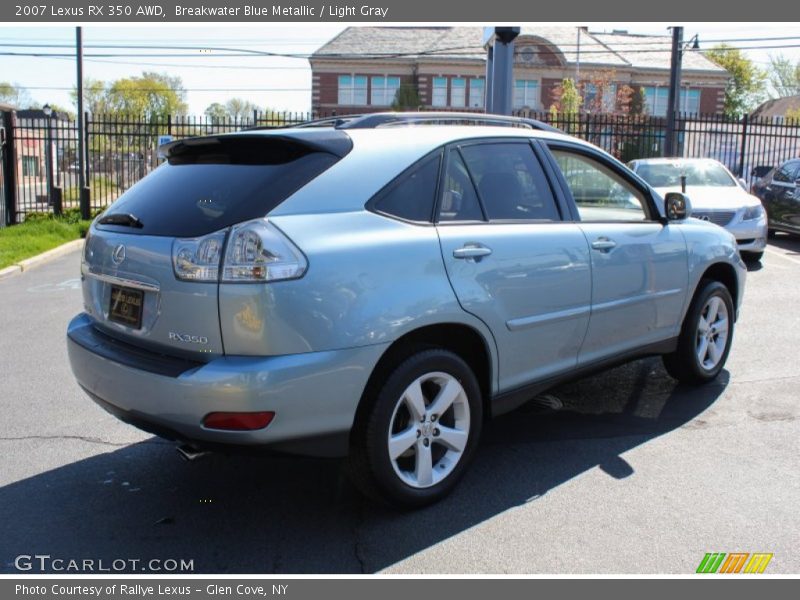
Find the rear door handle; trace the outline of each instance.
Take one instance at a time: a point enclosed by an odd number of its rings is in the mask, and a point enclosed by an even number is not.
[[[481,244],[473,243],[475,244],[467,244],[460,248],[453,250],[453,257],[457,259],[471,259],[469,258],[479,259],[492,253],[492,249]]]
[[[605,237],[601,237],[593,241],[591,245],[593,249],[601,251],[609,251],[616,247],[617,243],[613,240],[609,238]]]

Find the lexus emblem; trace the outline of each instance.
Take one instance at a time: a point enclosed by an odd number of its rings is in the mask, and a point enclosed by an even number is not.
[[[126,250],[124,245],[120,244],[114,248],[111,257],[112,261],[115,265],[119,265],[125,260],[126,256]]]

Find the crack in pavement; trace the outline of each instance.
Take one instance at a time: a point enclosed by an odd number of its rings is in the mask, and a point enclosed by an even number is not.
[[[98,438],[74,435],[54,435],[50,436],[42,435],[30,435],[28,436],[20,436],[0,437],[0,441],[15,441],[38,440],[75,440],[84,442],[111,446],[116,447],[120,447],[139,444],[148,444],[165,445],[169,442],[162,442],[154,440],[148,440],[140,442],[112,442]]]

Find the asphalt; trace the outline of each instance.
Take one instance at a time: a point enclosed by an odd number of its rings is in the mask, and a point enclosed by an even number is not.
[[[77,251],[0,282],[0,520],[0,573],[17,573],[16,556],[42,554],[69,560],[153,559],[192,560],[195,573],[693,573],[706,552],[773,552],[767,573],[800,573],[800,392],[800,241],[781,236],[768,249],[761,267],[751,271],[728,365],[716,383],[696,390],[679,386],[665,374],[658,359],[646,359],[551,390],[550,402],[532,404],[488,424],[473,466],[450,499],[414,513],[396,513],[366,501],[350,486],[338,461],[215,455],[188,464],[179,458],[172,445],[119,422],[91,402],[75,384],[67,363],[64,334],[67,321],[81,309]]]

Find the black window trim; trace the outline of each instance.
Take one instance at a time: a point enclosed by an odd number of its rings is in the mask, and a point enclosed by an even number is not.
[[[445,146],[439,146],[417,160],[402,171],[373,195],[365,204],[365,210],[396,221],[418,226],[429,227],[434,226],[434,218],[438,209],[438,200],[440,193],[445,152]],[[419,221],[407,219],[381,210],[375,205],[389,193],[403,180],[425,165],[427,161],[439,153],[439,163],[437,171],[436,184],[431,211],[427,221]]]
[[[552,170],[549,166],[547,158],[538,146],[539,142],[536,138],[524,137],[500,137],[472,138],[455,141],[447,145],[440,170],[440,179],[434,215],[434,225],[439,226],[455,226],[472,225],[533,224],[541,225],[556,224],[561,224],[568,222],[565,218],[565,213],[569,206],[566,202],[559,185],[554,181]],[[485,145],[499,143],[511,143],[530,146],[534,159],[540,166],[552,196],[559,218],[555,220],[545,219],[489,219],[485,204],[476,186],[470,169],[460,150],[463,146]],[[454,220],[440,221],[440,211],[443,183],[449,158],[449,153],[454,151],[458,153],[467,170],[468,175],[475,191],[484,218],[482,221],[468,220],[458,221]]]
[[[558,181],[568,201],[570,210],[573,214],[573,221],[580,223],[602,223],[625,224],[660,223],[665,224],[666,220],[661,214],[656,204],[656,200],[650,187],[633,172],[626,172],[602,153],[591,148],[561,140],[548,140],[543,144],[552,163]],[[551,150],[560,150],[585,156],[600,163],[612,171],[641,193],[647,205],[646,215],[647,219],[642,221],[613,220],[583,221],[580,217],[577,204],[554,156]]]

